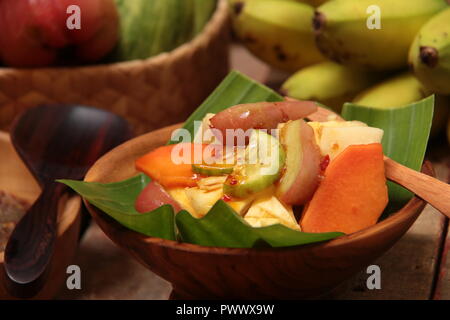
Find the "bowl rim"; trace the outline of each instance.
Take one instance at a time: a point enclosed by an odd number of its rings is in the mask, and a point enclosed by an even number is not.
[[[177,57],[182,56],[188,52],[194,50],[193,48],[201,47],[204,42],[207,42],[220,27],[225,24],[228,19],[228,6],[226,0],[219,0],[215,10],[201,32],[195,36],[195,37],[172,50],[167,52],[162,52],[154,56],[144,59],[135,59],[127,61],[123,61],[104,63],[98,63],[70,66],[63,66],[28,68],[17,68],[5,66],[0,66],[0,75],[4,74],[8,74],[12,72],[49,72],[74,71],[78,72],[89,71],[94,71],[115,68],[124,68],[139,67],[142,63],[151,64],[159,64],[165,61],[168,61]]]
[[[329,248],[342,246],[371,236],[381,231],[381,230],[402,220],[410,218],[418,212],[417,217],[427,203],[415,195],[404,206],[384,219],[378,222],[374,225],[351,234],[345,234],[336,238],[326,241],[295,246],[259,248],[233,248],[206,246],[149,236],[137,232],[127,228],[96,207],[92,205],[83,197],[83,201],[89,212],[97,222],[103,231],[115,242],[103,228],[102,223],[106,223],[113,228],[115,233],[120,234],[120,236],[130,237],[137,241],[151,245],[157,245],[171,249],[192,252],[224,255],[247,255],[250,253],[264,253],[285,252],[307,247],[320,246]],[[138,142],[147,139],[151,136],[157,136],[166,131],[171,131],[183,124],[175,124],[141,135],[127,141],[113,149],[101,157],[97,161],[89,170],[85,177],[85,181],[96,182],[89,177],[97,168],[99,161],[109,162],[107,160],[118,152],[128,149]],[[435,176],[431,163],[425,160],[422,167],[422,172]],[[100,224],[98,220],[102,220]]]

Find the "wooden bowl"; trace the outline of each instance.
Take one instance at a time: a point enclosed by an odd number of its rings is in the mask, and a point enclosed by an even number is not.
[[[0,68],[0,130],[7,130],[15,116],[23,110],[40,104],[73,103],[92,106],[111,111],[127,119],[137,135],[151,130],[182,121],[187,118],[216,87],[228,73],[229,47],[230,38],[227,0],[221,0],[215,13],[200,34],[191,41],[182,45],[174,50],[148,59],[100,65],[60,68],[42,68],[28,69]]]
[[[56,242],[55,251],[51,264],[47,282],[35,299],[49,299],[54,297],[58,292],[67,277],[66,270],[71,263],[77,250],[80,225],[80,216],[81,200],[79,196],[72,196],[61,201],[61,210],[58,217],[58,237]],[[0,147],[2,160],[0,162],[0,189],[14,195],[31,203],[35,201],[40,192],[40,188],[35,180],[15,151],[10,141],[9,135],[4,132],[0,132]],[[0,300],[13,298],[6,291],[4,284],[3,260],[5,255],[0,251]]]
[[[203,298],[207,299],[224,298],[251,299],[286,299],[313,298],[325,293],[367,266],[386,251],[403,236],[417,218],[425,206],[424,200],[414,198],[398,212],[370,228],[323,243],[287,248],[251,249],[240,249],[208,247],[144,236],[122,226],[104,213],[87,203],[88,209],[102,230],[118,245],[123,248],[149,269],[172,284],[173,288],[172,297],[186,299]],[[119,181],[137,174],[134,168],[135,159],[155,148],[166,143],[171,133],[178,126],[172,126],[143,135],[127,142],[113,150],[97,161],[87,174],[86,181],[92,181],[106,183]],[[432,174],[432,168],[425,166],[425,173]]]

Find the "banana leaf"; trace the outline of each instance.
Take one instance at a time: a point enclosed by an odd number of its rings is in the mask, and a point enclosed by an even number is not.
[[[134,205],[136,199],[139,194],[151,180],[146,176],[142,174],[120,182],[106,184],[98,183],[91,183],[73,180],[56,180],[70,187],[84,198],[91,204],[103,211],[124,226],[128,228],[146,235],[172,240],[176,240],[176,231],[174,219],[174,214],[172,206],[168,205],[163,206],[151,212],[143,214],[137,212]]]
[[[189,132],[191,137],[195,137],[194,126],[194,121],[200,121],[209,113],[217,113],[230,107],[238,104],[264,101],[273,102],[284,100],[281,96],[270,89],[254,81],[240,73],[233,70],[195,112],[187,119],[183,127],[185,129]],[[180,137],[175,134],[173,138],[169,143],[170,144],[178,143],[180,138]]]
[[[191,40],[202,31],[214,12],[217,2],[216,0],[115,0],[120,18],[120,35],[118,43],[114,51],[111,55],[110,59],[114,61],[122,61],[148,58],[163,52],[168,52]]]
[[[307,233],[294,230],[279,224],[258,228],[251,227],[248,223],[223,201],[219,200],[203,218],[199,219],[194,218],[191,214],[186,211],[179,212],[176,217],[176,222],[180,235],[182,241],[199,244],[207,246],[239,248],[270,247],[283,247],[294,246],[330,240],[343,234],[338,232],[322,233]]]
[[[414,170],[420,171],[424,159],[428,141],[432,122],[434,107],[434,96],[430,96],[422,100],[402,107],[391,109],[382,109],[360,106],[350,103],[346,103],[343,108],[342,115],[346,120],[358,120],[366,123],[370,126],[380,128],[384,130],[384,134],[382,142],[384,154],[394,160]],[[402,207],[413,195],[412,193],[400,186],[392,182],[388,182],[389,196],[389,204],[386,214],[392,213]]]
[[[134,206],[134,201],[139,193],[150,180],[141,174],[131,179],[113,184],[103,184],[74,181],[63,181],[94,205],[98,207],[122,224],[133,230],[152,236],[168,239],[180,239],[186,242],[207,246],[248,248],[265,246],[276,247],[282,247],[293,246],[329,240],[343,234],[338,232],[317,234],[312,234],[296,231],[279,224],[262,228],[254,228],[249,225],[223,201],[219,200],[206,216],[200,219],[195,218],[185,211],[181,211],[176,215],[166,207],[162,207],[154,211],[141,215],[136,213]],[[234,71],[229,74],[214,92],[210,96],[189,118],[183,127],[190,132],[192,137],[195,135],[193,121],[202,119],[207,113],[216,113],[234,104],[262,101],[281,101],[282,97],[270,89]],[[424,105],[424,123],[413,122],[421,126],[420,131],[425,127],[425,131],[430,129],[431,117],[427,123],[427,111],[432,101],[428,100]],[[402,144],[403,135],[395,134],[391,136],[388,131],[388,143]],[[347,106],[348,111],[346,115],[350,118],[357,115],[362,109],[357,106]],[[425,147],[421,144],[416,148],[411,148],[408,152],[409,156],[413,152],[423,154]],[[371,120],[371,116],[365,118],[361,115],[360,121]],[[178,233],[172,229],[175,220]],[[178,142],[176,137],[168,143]],[[382,122],[382,126],[387,124]]]

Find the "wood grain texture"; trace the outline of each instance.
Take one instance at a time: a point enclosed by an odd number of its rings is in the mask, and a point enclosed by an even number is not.
[[[263,298],[284,298],[289,299],[311,297],[316,297],[335,287],[358,272],[381,255],[400,239],[418,217],[426,204],[421,200],[414,197],[402,210],[376,225],[365,230],[324,243],[293,248],[275,249],[241,249],[213,248],[143,236],[123,227],[108,216],[88,204],[88,209],[103,231],[118,245],[123,248],[152,271],[172,284],[178,297],[189,298],[238,298],[242,299]],[[125,143],[103,157],[91,168],[86,177],[86,181],[107,182],[118,181],[136,174],[133,163],[135,159],[167,141],[174,126],[141,136]],[[431,172],[429,168],[425,168],[427,173]]]
[[[54,297],[59,290],[61,285],[65,282],[67,266],[72,263],[76,250],[79,233],[80,219],[78,214],[81,206],[81,201],[79,196],[72,196],[64,200],[58,214],[57,231],[57,238],[53,258],[50,265],[49,276],[53,280],[46,283],[35,299],[48,299]],[[12,146],[8,134],[0,131],[0,149],[2,156],[2,161],[0,161],[0,189],[14,194],[31,202],[38,198],[40,189],[36,181],[22,162]],[[3,271],[0,274],[0,299],[9,299],[13,298],[5,291],[4,284]],[[3,269],[4,254],[0,251],[0,269]]]
[[[385,157],[385,164],[386,174],[389,180],[391,180],[403,186],[423,199],[449,218],[450,216],[450,185],[447,183],[426,175],[420,173],[416,171],[403,166],[389,158]]]
[[[372,300],[387,299],[408,299],[423,300],[432,298],[435,294],[435,286],[442,248],[442,235],[446,228],[447,218],[434,208],[428,205],[406,235],[385,254],[374,263],[381,267],[382,290],[368,290],[366,284],[368,276],[365,270],[353,278],[342,292],[333,297],[339,299],[368,299]],[[447,167],[435,162],[435,170],[438,178],[445,180],[448,171]],[[450,288],[443,283],[443,288]]]
[[[442,254],[441,259],[441,263],[439,267],[437,277],[438,277],[436,285],[436,291],[434,295],[433,294],[433,299],[438,300],[450,300],[450,233],[448,229],[448,221],[447,223],[447,227],[445,230],[445,237],[441,254]]]
[[[97,109],[76,105],[45,105],[27,110],[14,121],[11,132],[12,141],[14,146],[21,158],[41,185],[43,189],[38,199],[33,204],[18,223],[10,236],[5,250],[4,261],[5,271],[7,275],[5,284],[10,293],[18,297],[26,298],[33,297],[42,287],[47,279],[47,272],[54,248],[57,231],[57,213],[62,199],[70,192],[70,188],[54,180],[63,178],[79,180],[83,178],[88,169],[100,156],[131,137],[131,133],[128,125],[125,120],[112,113]]]
[[[168,299],[172,289],[169,283],[148,270],[147,268],[138,262],[126,252],[114,244],[95,223],[92,223],[82,240],[79,247],[77,255],[73,263],[79,266],[82,272],[82,286],[81,290],[70,290],[63,286],[55,299],[74,300],[112,300],[116,299],[123,300],[164,300]]]
[[[450,300],[450,238],[449,219],[446,219],[443,230],[440,254],[440,259],[438,267],[436,270],[436,283],[435,290],[433,294],[432,299],[439,300]],[[450,156],[449,154],[450,148],[447,147],[446,157],[439,167],[441,170],[438,171],[439,177],[444,181],[450,182]]]

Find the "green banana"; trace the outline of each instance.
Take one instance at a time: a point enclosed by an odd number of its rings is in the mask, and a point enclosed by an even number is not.
[[[409,48],[416,34],[424,23],[435,14],[448,6],[445,0],[335,0],[326,3],[317,8],[313,22],[318,47],[326,56],[340,63],[354,65],[376,70],[395,70],[406,66]],[[375,24],[378,12],[380,25]]]
[[[388,109],[401,107],[414,102],[421,100],[430,94],[412,74],[408,72],[394,77],[365,90],[356,97],[353,102],[358,105],[366,106],[376,108]],[[448,97],[437,95],[436,97],[433,119],[433,123],[431,131],[431,136],[435,136],[445,127],[450,108],[450,102]]]
[[[330,61],[326,61],[302,69],[290,77],[282,86],[282,92],[288,96],[302,100],[315,100],[337,111],[341,110],[343,103],[350,101],[362,90],[370,86],[380,79],[380,75],[371,73],[341,65]]]
[[[229,3],[232,7],[231,13],[233,22],[234,30],[237,36],[251,52],[262,60],[277,68],[287,71],[296,71],[301,68],[325,60],[316,47],[312,30],[311,23],[314,9],[309,5],[293,1],[281,0],[256,0],[238,1],[234,0]]]
[[[422,27],[415,39],[410,51],[409,60],[410,64],[413,68],[415,75],[428,90],[442,94],[450,94],[450,7],[434,17]]]

